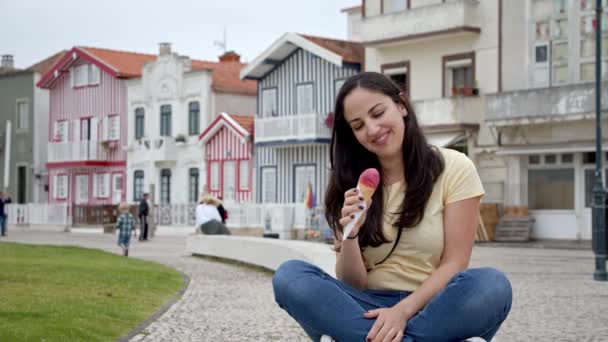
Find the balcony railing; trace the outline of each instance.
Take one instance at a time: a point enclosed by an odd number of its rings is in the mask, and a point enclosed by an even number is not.
[[[478,5],[479,0],[458,0],[439,4],[425,6],[388,14],[366,17],[353,22],[353,31],[357,32],[363,42],[368,43],[388,41],[405,37],[423,37],[430,34],[467,31],[472,32],[479,32],[480,24]]]
[[[487,95],[485,107],[486,121],[491,124],[497,125],[532,122],[541,122],[545,120],[575,120],[593,117],[595,109],[595,89],[594,83],[582,83],[556,87],[520,90]],[[602,104],[608,103],[608,92],[603,91],[602,96]],[[607,90],[608,82],[603,82],[602,87]]]
[[[68,141],[64,142],[53,142],[48,144],[48,162],[61,162],[84,161],[88,161],[107,160],[108,156],[108,150],[111,146],[104,146],[101,142],[95,141]]]
[[[331,131],[327,124],[325,115],[316,114],[301,114],[289,116],[256,119],[255,130],[255,143],[267,142],[296,141],[316,139],[331,139]]]
[[[483,120],[484,102],[483,97],[477,96],[456,96],[452,97],[429,100],[414,101],[413,104],[415,108],[419,124],[423,126],[445,125],[474,123],[478,123]]]
[[[187,143],[177,143],[174,137],[159,137],[154,139],[139,139],[131,142],[127,147],[127,151],[133,154],[128,157],[135,161],[145,160],[152,161],[176,161],[179,154],[177,150],[178,144],[182,146],[189,146]]]

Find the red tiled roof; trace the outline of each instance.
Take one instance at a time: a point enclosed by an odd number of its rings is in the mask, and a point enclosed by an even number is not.
[[[106,49],[87,47],[78,47],[82,50],[98,60],[103,62],[113,69],[118,73],[118,77],[141,77],[143,65],[148,62],[155,61],[157,56],[155,55]]]
[[[248,80],[244,81],[240,80],[240,69],[245,65],[238,62],[216,62],[197,60],[192,60],[192,70],[211,70],[213,79],[212,84],[214,90],[219,92],[234,93],[248,95],[257,95],[257,82]],[[118,77],[126,78],[141,77],[144,63],[156,61],[157,55],[106,49],[89,47],[76,47],[80,50],[106,65],[117,73]],[[59,55],[57,60],[62,59]]]
[[[248,131],[251,136],[253,136],[254,132],[254,116],[252,115],[241,115],[229,114],[229,116],[233,119],[241,126],[246,130]]]
[[[364,55],[364,48],[362,44],[354,42],[341,40],[331,39],[322,37],[300,34],[299,35],[312,42],[341,56],[345,62],[358,63],[362,63]]]
[[[27,70],[29,70],[43,74],[44,74],[52,68],[67,52],[66,50],[63,50],[59,52],[35,64],[34,64],[27,68]]]
[[[204,69],[208,68],[213,70],[213,89],[218,92],[235,93],[246,95],[257,95],[257,82],[250,80],[240,80],[240,71],[246,65],[239,62],[213,62],[196,60],[192,60],[192,69]]]

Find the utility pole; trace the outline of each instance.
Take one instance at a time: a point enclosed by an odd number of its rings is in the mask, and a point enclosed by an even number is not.
[[[596,107],[595,117],[596,133],[596,157],[595,182],[592,190],[594,201],[592,211],[592,221],[593,229],[592,233],[593,245],[593,250],[595,254],[595,263],[594,280],[603,281],[608,281],[608,276],[606,269],[606,265],[608,242],[606,227],[606,208],[605,204],[606,198],[606,192],[602,180],[602,138],[601,115],[601,83],[602,79],[601,68],[601,39],[602,27],[601,23],[602,17],[602,0],[596,0],[596,23],[595,27],[596,53],[595,73]]]

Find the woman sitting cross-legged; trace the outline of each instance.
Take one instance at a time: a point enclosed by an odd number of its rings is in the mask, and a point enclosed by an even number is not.
[[[231,235],[231,233],[223,223],[217,208],[219,200],[210,195],[203,195],[201,198],[196,208],[196,226],[203,234],[212,235]]]
[[[382,74],[365,72],[347,79],[336,98],[335,119],[330,150],[331,174],[325,197],[325,216],[334,232],[337,280],[315,266],[302,261],[288,260],[278,268],[272,280],[276,302],[293,317],[313,340],[362,341],[459,341],[474,337],[491,340],[509,313],[512,300],[511,284],[503,273],[493,268],[468,268],[478,219],[480,199],[485,193],[474,165],[462,152],[429,146],[418,123],[412,106],[396,84]],[[365,201],[363,187],[355,188],[360,174],[370,167],[379,171],[379,186],[369,201]],[[343,228],[355,224],[343,241]]]

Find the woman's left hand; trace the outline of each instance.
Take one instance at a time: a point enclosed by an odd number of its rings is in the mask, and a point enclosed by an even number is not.
[[[408,319],[405,314],[400,308],[394,306],[390,308],[382,308],[368,311],[364,315],[365,318],[372,319],[376,318],[376,320],[367,336],[366,341],[379,342],[401,341],[405,330]]]

